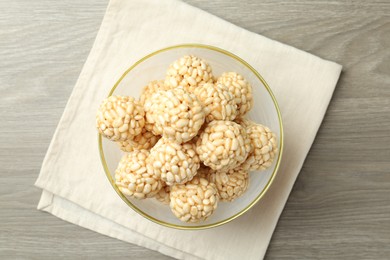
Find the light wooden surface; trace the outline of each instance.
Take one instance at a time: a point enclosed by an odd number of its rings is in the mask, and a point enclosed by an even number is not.
[[[390,1],[326,1],[292,0],[282,1],[186,0],[191,4],[245,28],[342,64],[344,69],[323,123],[292,192],[272,239],[266,259],[390,259],[390,10]],[[42,160],[71,91],[94,40],[108,0],[70,0],[60,1],[38,0],[34,1],[20,0],[10,1],[0,0],[0,171],[0,259],[29,258],[42,259],[65,258],[86,258],[169,259],[161,254],[89,231],[58,219],[35,209],[41,192],[33,184],[38,174]]]

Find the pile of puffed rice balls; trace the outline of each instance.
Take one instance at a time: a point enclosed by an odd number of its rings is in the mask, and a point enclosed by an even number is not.
[[[243,194],[248,188],[250,172],[263,170],[270,167],[278,149],[276,136],[268,127],[251,121],[244,116],[253,108],[252,86],[243,76],[235,72],[227,72],[216,78],[207,62],[197,56],[189,55],[176,60],[169,66],[164,80],[151,81],[143,90],[139,100],[129,96],[110,96],[102,102],[96,117],[96,126],[102,136],[117,143],[121,150],[125,152],[115,172],[115,182],[120,191],[128,197],[139,199],[154,198],[165,204],[169,204],[171,210],[181,221],[193,223],[206,220],[216,209],[219,201],[230,202]]]

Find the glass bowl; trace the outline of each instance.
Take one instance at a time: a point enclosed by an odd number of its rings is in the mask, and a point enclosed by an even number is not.
[[[169,207],[154,199],[139,200],[128,197],[121,193],[114,181],[114,173],[119,161],[123,154],[117,144],[106,139],[99,135],[98,142],[102,164],[108,179],[112,186],[120,197],[127,205],[147,219],[164,226],[173,228],[189,230],[210,228],[224,224],[242,215],[260,201],[270,186],[277,172],[281,159],[283,144],[283,133],[281,117],[277,102],[270,88],[257,71],[246,62],[237,56],[225,50],[212,46],[197,44],[183,44],[162,49],[147,55],[132,66],[124,73],[112,88],[108,95],[128,95],[139,98],[142,88],[152,80],[164,79],[167,68],[173,61],[185,55],[193,54],[204,59],[211,65],[214,76],[218,77],[224,72],[233,71],[242,75],[252,84],[254,97],[254,106],[247,116],[249,119],[267,126],[277,135],[279,151],[271,167],[264,171],[258,172],[251,172],[248,190],[243,195],[232,202],[219,202],[218,207],[214,213],[205,221],[197,223],[188,223],[182,222],[174,216]]]

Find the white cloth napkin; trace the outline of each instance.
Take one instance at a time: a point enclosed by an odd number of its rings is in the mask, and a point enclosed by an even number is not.
[[[317,132],[327,108],[340,73],[341,66],[235,26],[203,11],[176,0],[115,0],[110,3],[94,44],[66,107],[44,160],[36,185],[43,190],[38,209],[46,211],[62,219],[103,234],[158,251],[176,258],[185,259],[263,259],[271,237],[289,194]],[[172,45],[182,43],[200,43],[214,45],[234,53],[247,61],[262,74],[271,87],[280,105],[284,122],[285,148],[280,170],[271,188],[263,199],[251,210],[236,220],[227,224],[213,229],[197,231],[181,231],[160,226],[143,218],[127,206],[117,195],[108,182],[100,162],[95,125],[95,115],[97,107],[124,71],[136,61],[150,52]]]

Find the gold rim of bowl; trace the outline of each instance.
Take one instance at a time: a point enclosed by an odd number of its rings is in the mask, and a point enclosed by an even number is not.
[[[221,53],[234,59],[249,69],[262,83],[270,95],[277,111],[279,123],[280,131],[279,144],[280,142],[278,157],[273,173],[263,189],[255,199],[239,212],[225,219],[214,223],[194,226],[187,226],[169,223],[160,220],[145,213],[131,202],[118,188],[108,168],[105,158],[102,143],[102,137],[100,133],[98,136],[98,145],[102,164],[108,179],[114,189],[123,201],[136,212],[149,220],[161,225],[172,228],[184,230],[197,230],[206,229],[219,226],[227,223],[239,217],[251,209],[265,194],[271,185],[279,168],[280,163],[283,151],[283,128],[281,114],[277,101],[269,86],[260,74],[249,64],[238,56],[220,48],[214,46],[193,43],[189,44],[184,44],[176,45],[161,49],[150,54],[137,61],[128,69],[124,73],[115,84],[109,92],[108,96],[111,96],[119,84],[125,76],[139,64],[151,57],[166,51],[179,48],[198,48],[207,49]]]

